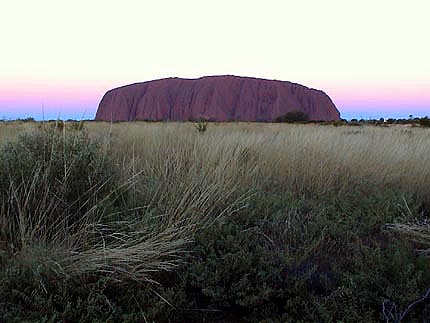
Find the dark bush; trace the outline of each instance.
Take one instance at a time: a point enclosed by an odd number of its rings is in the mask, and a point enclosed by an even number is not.
[[[35,119],[32,117],[26,117],[28,118],[18,119],[17,120],[17,121],[24,122],[35,122]]]
[[[430,127],[430,118],[426,116],[424,117],[419,119],[419,124],[423,127]]]
[[[347,121],[342,119],[343,120],[339,120],[333,121],[332,125],[336,127],[341,126],[348,125],[348,122]]]
[[[198,121],[200,122],[198,122],[193,125],[195,129],[196,129],[198,133],[202,133],[206,132],[208,126],[208,122]]]
[[[351,119],[351,120],[348,124],[348,125],[353,126],[362,126],[362,125],[361,123],[356,120],[358,119]]]
[[[289,123],[296,122],[301,122],[308,121],[309,119],[308,115],[301,111],[294,111],[290,112],[287,112],[286,114],[276,117],[274,121],[277,122],[285,122]]]
[[[197,322],[201,321],[236,322],[240,321],[263,322],[380,322],[382,317],[381,305],[385,298],[405,307],[421,295],[430,284],[430,275],[427,270],[429,260],[415,253],[411,244],[384,230],[384,224],[404,217],[396,204],[401,196],[394,192],[380,193],[377,188],[363,186],[359,194],[318,200],[302,200],[289,196],[276,194],[260,196],[244,211],[206,228],[198,234],[187,265],[180,270],[176,279],[169,281],[169,289],[164,290],[166,299],[177,309],[172,312],[177,321]],[[420,322],[423,312],[419,309],[411,315],[411,322]],[[172,295],[182,295],[178,299]]]

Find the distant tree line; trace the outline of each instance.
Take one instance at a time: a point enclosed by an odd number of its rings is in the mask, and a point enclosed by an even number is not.
[[[376,119],[350,119],[352,120],[340,119],[342,120],[332,122],[332,124],[336,126],[345,125],[357,126],[366,125],[382,126],[399,125],[406,125],[426,127],[430,127],[430,118],[427,116],[419,118],[413,118],[411,117],[407,119],[404,118],[400,119],[390,118],[386,119],[382,118]]]
[[[281,123],[315,123],[327,125],[342,126],[351,126],[372,125],[376,126],[403,125],[410,125],[415,126],[430,127],[430,118],[427,116],[419,118],[417,117],[409,116],[409,118],[400,119],[390,118],[386,119],[382,118],[376,119],[350,119],[352,120],[342,119],[334,121],[314,120],[310,120],[308,115],[306,113],[299,111],[292,111],[282,115],[275,118],[274,122]]]
[[[301,111],[291,111],[279,116],[275,118],[274,123],[299,123],[304,124],[308,123],[338,126],[355,126],[370,125],[379,126],[402,125],[408,125],[426,127],[430,128],[430,118],[427,116],[421,118],[410,115],[409,118],[403,118],[399,119],[391,118],[383,119],[385,118],[373,119],[350,119],[352,120],[342,119],[334,121],[316,120],[311,120],[307,114]],[[36,122],[35,118],[29,117],[27,118],[20,118],[13,120],[0,119],[0,122]],[[206,123],[210,122],[212,120],[201,118],[194,120],[188,120],[189,122]],[[147,122],[160,122],[162,121],[140,120],[136,120],[136,122],[142,121]],[[69,119],[64,122],[77,122],[73,119]],[[45,120],[44,122],[55,122],[59,120]],[[93,120],[80,120],[87,122],[96,122]]]

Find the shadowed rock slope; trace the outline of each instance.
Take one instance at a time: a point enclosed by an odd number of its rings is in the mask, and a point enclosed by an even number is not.
[[[339,112],[329,96],[322,91],[285,81],[270,80],[246,77],[228,76],[210,76],[196,79],[169,78],[128,85],[110,90],[103,97],[99,105],[95,120],[107,121],[125,121],[144,120],[159,121],[163,120],[182,121],[204,119],[212,121],[272,121],[277,117],[291,111],[301,111],[307,114],[311,120],[338,120],[340,116]]]

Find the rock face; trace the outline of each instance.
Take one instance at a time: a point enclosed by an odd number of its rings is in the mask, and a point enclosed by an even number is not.
[[[301,111],[307,114],[310,120],[338,120],[340,116],[339,112],[329,97],[322,91],[308,88],[291,82],[232,76],[209,76],[196,79],[169,78],[133,84],[110,90],[103,97],[99,105],[95,120],[107,121],[122,121],[145,120],[158,121],[162,120],[181,121],[205,119],[212,121],[272,121],[277,117],[291,111]]]

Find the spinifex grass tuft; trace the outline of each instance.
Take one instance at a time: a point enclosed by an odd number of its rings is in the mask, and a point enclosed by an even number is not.
[[[69,130],[64,126],[59,132],[57,128],[43,128],[20,136],[16,141],[5,146],[1,158],[1,193],[0,236],[3,248],[27,266],[42,268],[59,275],[70,277],[79,277],[83,275],[108,275],[114,280],[129,279],[152,282],[153,273],[174,268],[180,262],[196,228],[204,224],[215,211],[221,213],[231,207],[219,202],[230,196],[235,189],[235,184],[230,184],[230,192],[226,192],[220,184],[226,182],[216,169],[213,174],[201,174],[196,177],[192,166],[188,174],[183,174],[183,182],[179,188],[180,195],[172,193],[168,184],[169,178],[155,179],[158,183],[157,191],[150,192],[138,191],[140,182],[145,182],[147,178],[141,170],[136,171],[137,156],[130,160],[130,168],[124,160],[121,168],[109,157],[110,151],[105,142],[92,140],[84,129]],[[226,168],[227,159],[218,166],[219,172]],[[142,193],[153,194],[148,198],[143,198]]]

